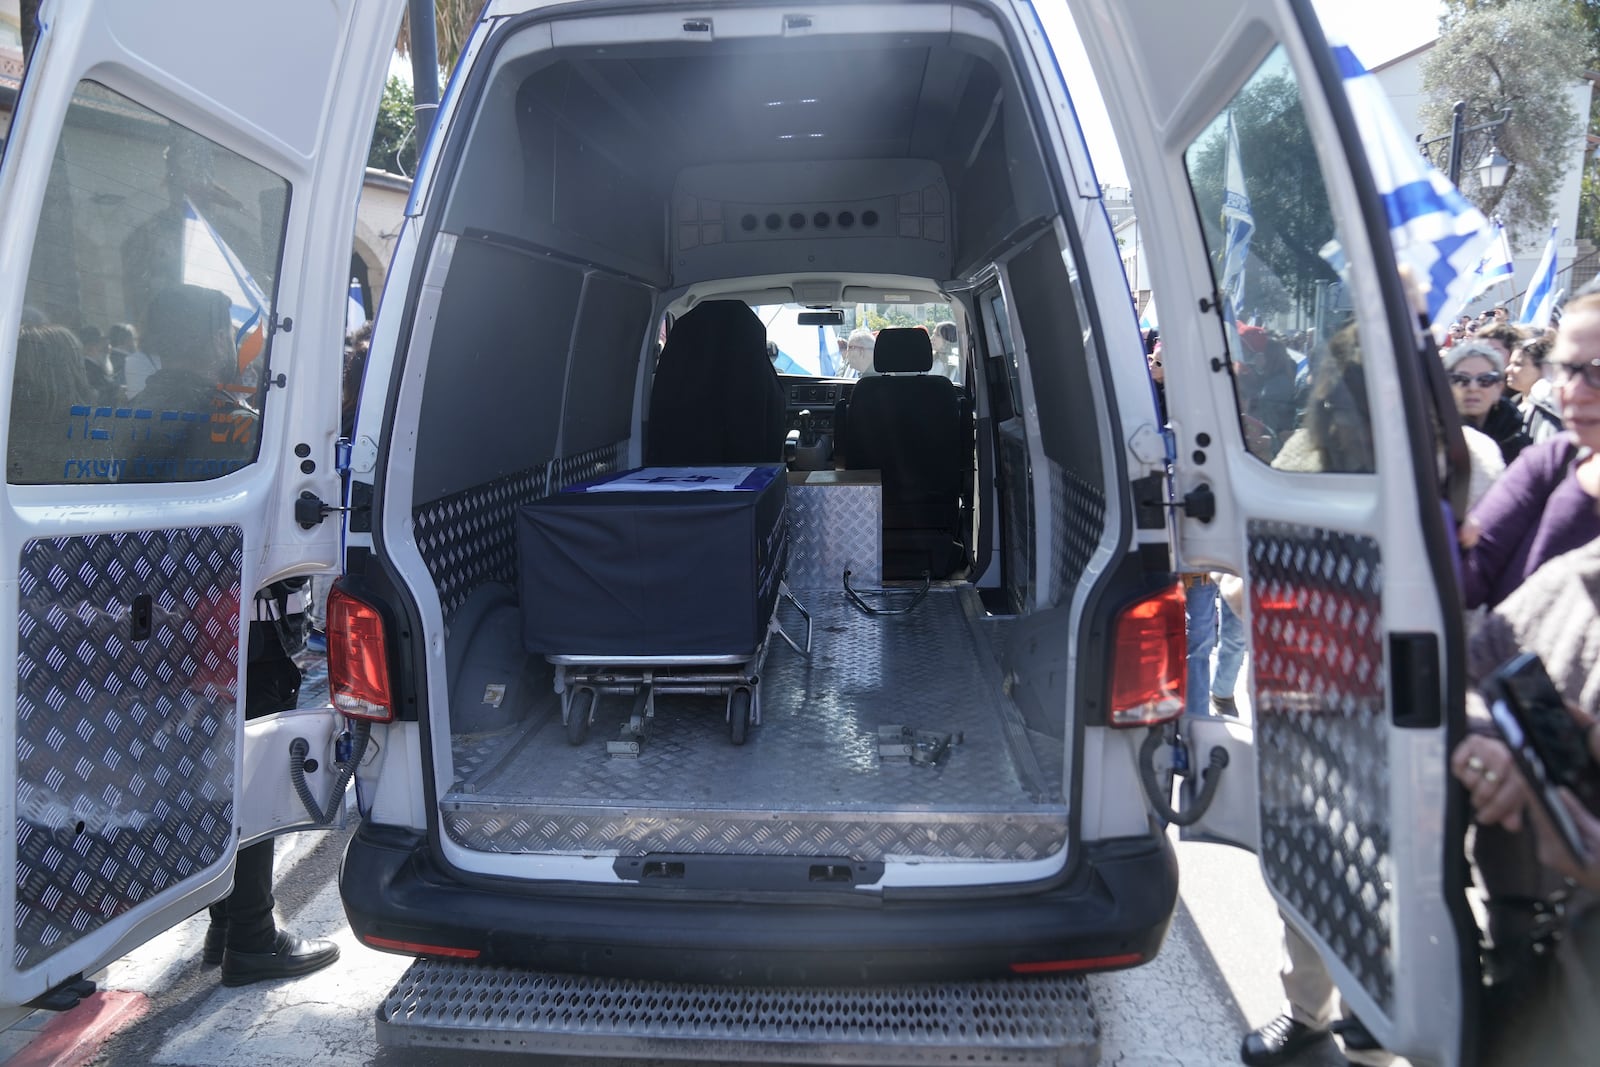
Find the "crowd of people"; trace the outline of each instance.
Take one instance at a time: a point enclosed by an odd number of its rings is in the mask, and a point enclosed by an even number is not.
[[[1477,1014],[1479,1062],[1494,1065],[1594,1062],[1600,1039],[1594,996],[1600,981],[1600,813],[1565,786],[1559,792],[1571,824],[1565,838],[1537,799],[1492,712],[1496,672],[1517,655],[1539,656],[1590,753],[1582,775],[1600,793],[1600,529],[1600,293],[1569,300],[1555,330],[1513,325],[1502,307],[1454,322],[1440,353],[1472,465],[1467,509],[1458,526],[1458,570],[1467,634],[1468,732],[1450,755],[1449,771],[1467,792],[1475,824],[1463,845],[1473,869],[1474,912],[1481,917],[1485,1008]],[[1371,424],[1337,414],[1366,410],[1366,392],[1358,345],[1336,335],[1309,361],[1266,330],[1243,325],[1234,376],[1247,446],[1278,470],[1375,470]],[[1244,1038],[1240,1059],[1254,1065],[1290,1063],[1339,1032],[1349,1063],[1384,1064],[1393,1059],[1345,1005],[1316,949],[1286,916],[1284,982],[1288,1009]],[[1223,575],[1190,580],[1189,714],[1231,714],[1231,684],[1238,669],[1240,630],[1224,632],[1246,609]],[[1161,345],[1151,331],[1145,350],[1162,407],[1166,403]],[[1586,846],[1580,856],[1566,843],[1574,826]]]

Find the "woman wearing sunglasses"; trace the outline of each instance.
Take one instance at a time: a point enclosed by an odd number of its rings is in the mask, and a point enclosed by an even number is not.
[[[1600,516],[1596,510],[1600,490],[1600,364],[1600,294],[1579,297],[1567,305],[1547,364],[1566,427],[1563,433],[1525,448],[1469,515],[1463,526],[1463,589],[1466,606],[1497,605],[1543,563],[1600,536]],[[1449,373],[1480,375],[1488,359],[1473,351],[1474,358],[1453,362]],[[1482,392],[1476,382],[1464,387],[1451,381],[1459,406],[1465,394]],[[1451,351],[1474,348],[1470,343]]]
[[[1514,403],[1505,396],[1505,376],[1501,353],[1497,347],[1481,340],[1468,340],[1452,346],[1444,354],[1443,359],[1458,411],[1464,423],[1490,436],[1499,446],[1505,463],[1510,464],[1530,442],[1522,427],[1522,418]]]

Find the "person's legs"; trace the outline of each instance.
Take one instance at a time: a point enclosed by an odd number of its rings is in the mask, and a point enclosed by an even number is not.
[[[1217,598],[1215,585],[1207,578],[1193,582],[1186,590],[1187,660],[1185,710],[1189,715],[1206,715],[1210,713],[1211,669],[1211,658],[1217,635],[1216,612]]]
[[[308,973],[332,963],[339,957],[339,947],[328,941],[306,941],[276,928],[273,912],[273,842],[269,839],[237,851],[234,887],[230,895],[210,908],[212,927],[206,937],[206,959],[212,956],[214,944],[224,946],[220,959],[223,985],[238,986],[261,980]],[[270,655],[247,663],[245,714],[247,720],[297,707],[301,673],[291,659],[282,655]],[[267,643],[281,652],[276,639]]]
[[[1247,645],[1243,622],[1222,598],[1218,597],[1219,619],[1219,631],[1215,672],[1210,682],[1209,691],[1213,707],[1224,714],[1237,714],[1234,696]]]
[[[1284,921],[1284,961],[1280,974],[1288,1003],[1288,1012],[1245,1035],[1240,1054],[1242,1062],[1253,1067],[1264,1067],[1289,1062],[1307,1048],[1327,1038],[1333,1015],[1336,992],[1332,979],[1314,947],[1302,937],[1292,925]]]

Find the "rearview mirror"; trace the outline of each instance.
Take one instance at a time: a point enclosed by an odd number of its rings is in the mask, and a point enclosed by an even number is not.
[[[838,309],[819,311],[803,311],[798,314],[798,323],[803,326],[829,326],[842,325],[844,318],[843,311]]]

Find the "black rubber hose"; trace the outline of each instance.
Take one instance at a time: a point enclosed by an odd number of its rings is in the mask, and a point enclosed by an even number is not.
[[[1173,809],[1162,794],[1156,775],[1153,758],[1155,752],[1165,741],[1161,731],[1152,729],[1141,746],[1139,754],[1139,773],[1147,794],[1158,815],[1168,823],[1182,827],[1189,826],[1201,818],[1209,808],[1220,782],[1223,769],[1229,765],[1228,751],[1220,746],[1214,746],[1210,752],[1207,766],[1203,771],[1200,791],[1187,811],[1179,812]]]
[[[309,744],[304,738],[296,737],[291,742],[289,748],[291,780],[304,807],[317,826],[326,826],[333,822],[351,778],[364,756],[370,734],[371,724],[364,720],[355,720],[354,747],[350,760],[340,763],[339,778],[330,796],[328,812],[322,810],[305,779],[305,759],[309,752]]]

